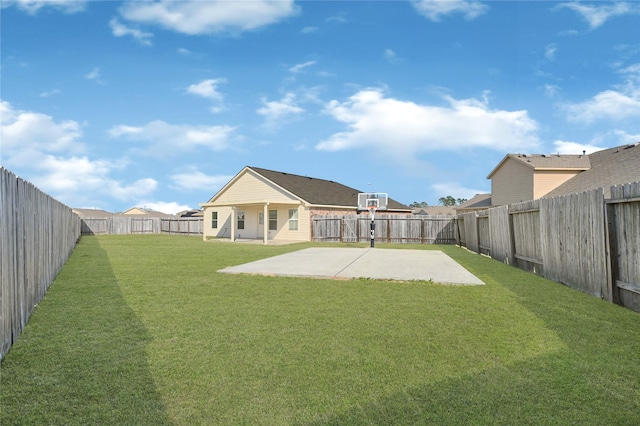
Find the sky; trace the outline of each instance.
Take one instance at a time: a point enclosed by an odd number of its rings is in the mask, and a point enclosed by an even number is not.
[[[247,165],[335,181],[365,192],[384,192],[401,203],[425,202],[437,206],[441,197],[467,198],[492,191],[488,175],[508,153],[579,154],[640,141],[640,2],[584,1],[220,1],[0,1],[0,164],[68,206],[120,212],[136,206],[171,213],[194,208],[207,201]]]

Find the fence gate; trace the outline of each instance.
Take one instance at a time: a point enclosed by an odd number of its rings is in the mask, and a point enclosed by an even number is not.
[[[142,219],[136,219],[132,218],[131,221],[131,234],[153,233],[153,220],[144,218]]]

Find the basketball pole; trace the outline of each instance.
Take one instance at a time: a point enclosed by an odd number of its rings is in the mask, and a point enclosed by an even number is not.
[[[375,222],[374,218],[375,212],[375,208],[371,209],[370,210],[371,214],[370,231],[370,247],[374,249],[375,243]]]

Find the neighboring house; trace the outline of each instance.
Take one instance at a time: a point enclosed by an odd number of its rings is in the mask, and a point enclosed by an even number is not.
[[[610,198],[610,186],[640,181],[640,142],[633,144],[620,146],[595,152],[589,155],[591,165],[590,169],[582,172],[568,181],[560,185],[546,194],[544,198],[582,192],[596,188],[603,188],[605,198]]]
[[[459,205],[454,207],[456,214],[462,214],[471,212],[476,211],[485,210],[492,207],[492,194],[476,194],[473,198]]]
[[[597,188],[604,188],[605,197],[609,196],[609,188],[614,185],[640,181],[640,142],[634,144],[624,145],[603,150],[587,155],[572,155],[508,154],[487,177],[491,182],[492,189],[491,198],[491,205],[496,206],[581,192]]]
[[[174,215],[169,214],[161,212],[146,208],[137,207],[133,207],[119,214],[122,215],[143,215],[153,217],[174,217]]]
[[[204,239],[220,237],[232,239],[262,239],[266,245],[269,240],[311,241],[311,219],[314,214],[357,214],[358,193],[363,192],[333,181],[275,171],[254,167],[245,167],[240,172],[206,203],[201,204],[204,211]],[[387,213],[412,213],[410,208],[389,198]]]
[[[72,211],[82,218],[103,218],[107,217],[114,216],[114,213],[99,209],[83,209],[73,208]]]
[[[426,206],[428,207],[423,207],[412,210],[414,215],[431,216],[455,216],[456,214],[454,207],[448,206]]]
[[[190,209],[192,210],[187,210],[177,213],[176,212],[176,216],[183,218],[199,218],[203,217],[203,210],[201,209]]]
[[[487,177],[491,182],[491,205],[496,206],[521,202],[540,198],[559,186],[581,173],[591,168],[590,156],[584,155],[507,154]]]

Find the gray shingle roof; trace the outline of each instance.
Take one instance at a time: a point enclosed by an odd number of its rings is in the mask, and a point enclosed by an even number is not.
[[[357,194],[363,192],[358,190],[333,181],[303,176],[282,172],[269,170],[257,167],[247,166],[252,170],[281,187],[307,202],[313,205],[330,206],[340,206],[357,207],[358,203]],[[409,207],[389,198],[388,205],[388,210],[403,210],[412,211]]]
[[[492,207],[491,202],[491,193],[486,193],[484,194],[477,194],[471,199],[463,203],[458,206],[454,207],[457,211],[464,210],[472,210],[483,209]]]
[[[591,168],[580,173],[574,177],[545,195],[544,198],[581,192],[597,188],[604,187],[605,198],[610,196],[610,186],[632,182],[640,181],[640,142],[635,144],[621,146],[603,150],[590,154],[589,157],[591,164]]]
[[[542,169],[573,169],[586,170],[591,167],[589,156],[585,155],[575,155],[533,154],[509,154],[510,157],[533,167],[537,170]]]
[[[514,154],[512,153],[505,156],[502,160],[489,174],[486,178],[491,179],[493,174],[509,159],[518,161],[535,170],[588,170],[591,166],[589,156],[585,155],[545,154]]]

